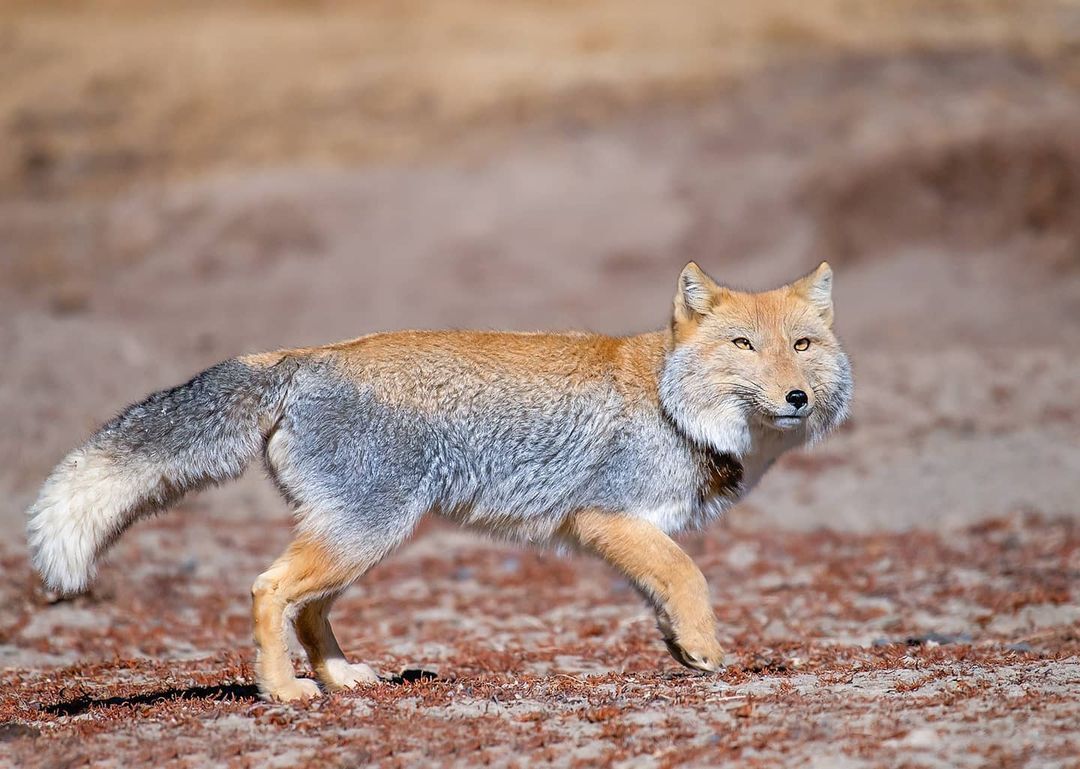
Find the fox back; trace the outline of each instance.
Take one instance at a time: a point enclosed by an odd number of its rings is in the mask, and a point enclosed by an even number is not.
[[[630,510],[647,516],[672,504],[704,512],[724,494],[735,494],[740,480],[738,462],[685,439],[659,407],[656,378],[664,342],[651,337],[616,340],[586,334],[509,334],[461,332],[405,332],[374,336],[308,357],[293,377],[293,393],[268,444],[269,464],[280,486],[302,512],[300,528],[332,526],[331,540],[357,546],[391,540],[429,511],[510,538],[547,541],[570,513],[582,509]],[[373,526],[383,534],[373,539]]]

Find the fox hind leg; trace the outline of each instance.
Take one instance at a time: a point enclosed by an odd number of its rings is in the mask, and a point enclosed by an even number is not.
[[[350,664],[343,653],[330,625],[328,616],[331,605],[339,596],[335,593],[309,602],[300,607],[295,623],[298,638],[304,647],[317,679],[330,692],[380,680],[376,672],[366,664]]]
[[[256,677],[260,692],[267,699],[286,701],[311,698],[319,694],[319,687],[314,681],[295,677],[286,641],[285,624],[296,612],[296,619],[307,618],[297,625],[298,634],[317,671],[335,671],[341,677],[347,664],[323,614],[321,626],[310,621],[316,614],[312,608],[304,614],[304,607],[323,602],[329,609],[329,602],[372,565],[375,560],[368,562],[346,559],[311,538],[299,536],[268,570],[258,577],[252,588],[254,636],[257,648]]]

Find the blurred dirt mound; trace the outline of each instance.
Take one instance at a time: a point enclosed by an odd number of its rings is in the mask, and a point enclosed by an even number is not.
[[[1054,67],[1014,52],[968,51],[808,58],[795,67],[778,65],[696,105],[661,103],[600,128],[543,121],[512,144],[429,163],[326,169],[294,165],[178,183],[146,183],[120,195],[0,203],[0,352],[6,364],[0,407],[7,440],[0,442],[0,521],[14,526],[41,479],[77,438],[123,403],[241,351],[314,344],[371,331],[407,327],[587,328],[621,334],[665,323],[674,274],[691,258],[731,285],[764,289],[812,268],[816,256],[836,263],[838,328],[856,363],[860,384],[853,427],[830,440],[828,467],[803,473],[794,459],[769,477],[742,512],[765,525],[866,529],[955,524],[1026,508],[1060,516],[1075,513],[1077,382],[1076,340],[1080,338],[1080,215],[1080,106],[1075,85]],[[219,509],[281,509],[267,488],[253,481],[222,492],[233,497]]]
[[[1027,242],[1029,252],[1057,268],[1080,269],[1080,120],[1005,132],[986,125],[978,134],[946,137],[936,142],[904,146],[854,165],[834,167],[814,178],[804,194],[818,226],[816,249],[836,262],[849,262],[905,245],[938,244],[962,251],[985,248],[1020,239]]]
[[[322,0],[150,2],[144,0],[8,1],[0,4],[0,66],[7,82],[0,92],[0,197],[93,195],[123,191],[140,181],[176,181],[198,175],[288,163],[339,165],[422,157],[482,128],[482,142],[545,114],[587,125],[661,97],[684,99],[783,59],[809,51],[891,53],[922,49],[985,47],[1063,55],[1074,50],[1078,31],[1076,4],[1060,0],[1024,0],[988,3],[926,0],[916,3],[883,3],[877,0],[767,0],[737,4],[684,0],[661,3],[451,0],[435,3]]]

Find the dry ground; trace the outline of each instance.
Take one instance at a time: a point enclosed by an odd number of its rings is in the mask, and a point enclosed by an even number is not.
[[[79,4],[6,3],[0,13],[0,361],[0,765],[477,765],[741,764],[839,766],[1077,766],[1080,687],[1080,360],[1080,13],[1074,3],[684,3],[404,3],[150,4],[122,1]],[[664,324],[675,274],[689,257],[734,284],[765,288],[829,258],[837,272],[838,327],[854,358],[858,384],[854,419],[820,448],[785,459],[720,526],[686,541],[711,581],[731,665],[719,677],[693,677],[669,662],[638,598],[597,564],[497,545],[433,525],[346,596],[335,613],[345,649],[388,673],[433,671],[296,709],[253,700],[247,586],[288,540],[287,511],[257,472],[135,529],[119,545],[93,595],[50,605],[33,585],[22,548],[22,512],[58,457],[122,405],[240,351],[309,344],[395,327],[591,328],[619,334]]]
[[[646,611],[632,591],[597,564],[482,544],[438,527],[374,572],[338,605],[335,624],[345,649],[386,673],[424,670],[438,677],[377,685],[296,708],[257,701],[252,679],[245,583],[288,534],[260,519],[222,522],[203,506],[146,527],[124,542],[93,596],[45,609],[31,594],[21,556],[7,558],[1,591],[5,624],[20,639],[14,669],[4,672],[0,711],[10,762],[41,766],[205,764],[353,766],[373,760],[388,766],[504,765],[633,766],[713,765],[728,760],[797,766],[1075,766],[1080,744],[1080,640],[1075,587],[1080,571],[1080,527],[1020,515],[951,533],[870,534],[748,532],[726,527],[688,543],[709,579],[728,650],[728,669],[718,676],[694,676],[670,662]]]

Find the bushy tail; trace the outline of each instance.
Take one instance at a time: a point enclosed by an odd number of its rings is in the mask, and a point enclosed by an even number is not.
[[[261,449],[266,434],[276,420],[295,366],[288,357],[275,354],[229,360],[206,370],[184,385],[155,393],[142,402],[128,408],[94,434],[86,444],[70,453],[51,473],[28,512],[28,541],[33,564],[48,587],[67,593],[84,591],[93,577],[97,558],[138,518],[173,504],[186,492],[237,477]]]

